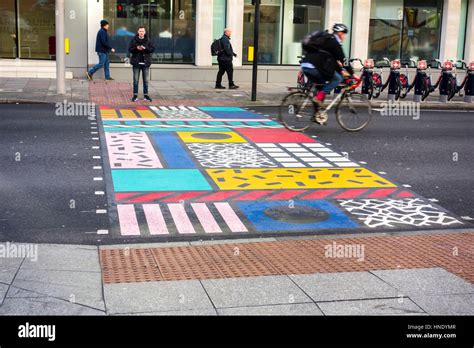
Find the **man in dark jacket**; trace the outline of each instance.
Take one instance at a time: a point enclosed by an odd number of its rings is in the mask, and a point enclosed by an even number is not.
[[[229,84],[229,89],[236,89],[240,86],[235,85],[233,79],[233,62],[232,64],[233,57],[237,57],[237,54],[234,53],[232,46],[230,42],[231,34],[231,30],[227,28],[224,31],[224,35],[220,39],[222,50],[217,57],[219,68],[216,81],[215,89],[226,89],[222,84],[222,78],[225,73],[227,73]]]
[[[108,54],[110,50],[113,54],[116,50],[110,45],[107,32],[109,28],[109,23],[105,20],[100,21],[101,29],[97,32],[96,45],[96,51],[99,57],[99,63],[90,69],[86,74],[89,80],[93,80],[93,76],[95,72],[101,68],[104,68],[105,80],[114,80],[110,76],[110,63]]]
[[[151,40],[147,37],[145,26],[139,26],[137,33],[130,41],[128,51],[132,54],[130,62],[133,68],[133,96],[132,101],[134,102],[138,100],[138,88],[140,76],[142,72],[143,86],[144,100],[150,102],[152,101],[148,94],[148,81],[150,68],[152,60],[152,54],[155,49]]]
[[[330,93],[332,89],[336,88],[343,80],[342,74],[346,77],[353,75],[353,71],[350,65],[346,63],[346,58],[342,48],[342,44],[348,32],[348,28],[343,24],[335,24],[333,27],[333,34],[326,33],[321,36],[322,45],[318,49],[305,52],[305,56],[301,65],[303,71],[310,79],[316,83],[324,85],[322,89],[315,95],[315,100],[319,105],[323,104],[326,94]],[[345,72],[342,67],[346,70]]]

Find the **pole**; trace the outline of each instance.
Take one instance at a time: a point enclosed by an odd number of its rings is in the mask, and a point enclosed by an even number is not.
[[[259,33],[260,11],[260,0],[254,0],[253,2],[255,6],[255,13],[254,36],[254,50],[252,80],[252,93],[251,100],[256,102],[257,94],[257,83],[258,61],[258,55]]]
[[[57,95],[62,95],[66,94],[65,71],[65,11],[65,7],[64,0],[55,0],[55,15],[56,48],[56,69],[57,91]]]

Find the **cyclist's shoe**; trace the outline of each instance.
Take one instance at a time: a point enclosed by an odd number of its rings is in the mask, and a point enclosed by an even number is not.
[[[91,81],[93,80],[93,76],[87,71],[86,74],[86,76],[90,82]]]
[[[226,89],[224,86],[220,85],[216,85],[215,88],[216,89]]]
[[[324,100],[325,100],[326,93],[322,91],[318,91],[314,99],[314,101],[320,108],[324,104]]]
[[[327,124],[328,116],[326,112],[324,111],[317,111],[315,114],[315,122],[321,125],[325,125]]]
[[[152,100],[148,95],[144,95],[144,101],[151,102],[152,102]]]
[[[237,89],[240,87],[236,85],[232,85],[228,87],[230,88],[228,89]]]
[[[134,95],[131,100],[132,102],[136,102],[138,100],[138,96],[136,95]]]

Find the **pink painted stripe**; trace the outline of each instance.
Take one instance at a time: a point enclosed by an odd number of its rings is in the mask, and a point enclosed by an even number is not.
[[[400,198],[413,197],[416,196],[412,193],[407,191],[403,191],[396,195],[397,198]]]
[[[256,200],[262,197],[270,194],[276,191],[272,190],[266,190],[264,191],[252,191],[234,199],[237,201],[254,200]]]
[[[117,207],[119,221],[120,227],[121,235],[140,235],[140,230],[137,219],[135,211],[134,205],[123,205],[119,204]]]
[[[207,207],[205,203],[192,203],[191,205],[198,218],[206,233],[218,233],[222,232],[218,224],[214,218],[208,207]]]
[[[307,190],[287,190],[280,192],[272,196],[267,198],[269,200],[286,200],[291,199],[299,195],[307,192]]]
[[[184,205],[180,204],[167,204],[177,229],[180,234],[186,234],[195,233],[193,226],[185,210]]]
[[[213,203],[229,227],[232,232],[248,232],[247,228],[243,224],[240,219],[229,204],[224,202],[216,202],[218,203]]]
[[[148,225],[149,230],[151,235],[158,235],[169,234],[166,223],[164,218],[159,204],[143,204],[143,208]]]
[[[149,122],[150,121],[190,121],[209,121],[232,122],[256,122],[254,121],[263,122],[269,122],[274,121],[270,119],[264,118],[266,119],[219,119],[205,118],[207,119],[199,118],[172,119],[164,118],[160,118],[152,119],[154,118],[144,120],[143,118],[129,118],[125,119],[114,119],[114,121],[141,121]],[[115,125],[111,125],[105,124],[107,126],[115,127]],[[155,110],[158,111],[163,111],[161,110]],[[225,126],[224,124],[223,127]]]
[[[351,198],[355,198],[361,195],[367,191],[369,190],[367,189],[349,189],[346,191],[341,193],[334,196],[333,198],[341,199],[342,198],[348,199]]]
[[[141,196],[135,198],[129,199],[127,199],[127,202],[132,203],[141,203],[150,202],[173,194],[173,192],[155,192],[153,193],[145,194]]]
[[[330,189],[326,190],[318,190],[311,193],[301,198],[306,200],[310,199],[322,199],[329,195],[333,194],[334,193],[338,191],[334,189]]]
[[[181,194],[176,195],[169,198],[164,199],[163,202],[168,202],[172,203],[177,202],[183,202],[190,199],[194,198],[203,194],[205,192],[201,191],[196,191],[198,192],[189,192]]]
[[[225,200],[231,197],[241,193],[243,191],[221,191],[203,197],[196,200],[201,201],[220,201]]]
[[[395,188],[391,188],[389,189],[378,189],[371,193],[367,194],[365,198],[376,198],[385,197],[394,192],[398,190]]]

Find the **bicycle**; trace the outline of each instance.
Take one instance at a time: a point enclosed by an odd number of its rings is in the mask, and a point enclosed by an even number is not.
[[[405,64],[406,74],[400,73],[402,62],[398,59],[391,61],[387,58],[383,58],[383,61],[387,62],[390,67],[390,71],[389,76],[386,82],[382,87],[382,91],[389,87],[390,91],[393,91],[395,101],[396,100],[403,99],[407,96],[410,87],[409,83],[408,68],[408,64]]]
[[[382,90],[383,84],[383,79],[382,70],[380,66],[376,66],[373,59],[366,59],[363,63],[360,58],[354,58],[349,60],[349,64],[355,61],[359,61],[362,67],[360,70],[361,72],[362,84],[361,91],[368,96],[368,99],[377,98],[380,96]],[[375,71],[376,68],[379,71]]]
[[[326,125],[328,118],[328,112],[335,106],[336,119],[338,123],[344,130],[352,132],[359,131],[366,127],[369,124],[372,117],[372,109],[369,101],[366,95],[355,91],[361,84],[363,80],[359,77],[354,77],[350,79],[345,79],[342,85],[342,90],[331,102],[326,108],[319,108],[318,104],[313,100],[315,93],[323,86],[312,83],[303,91],[294,91],[296,88],[288,88],[292,92],[283,98],[282,102],[279,108],[278,119],[288,130],[301,132],[309,128],[313,123],[317,123],[321,125]]]

